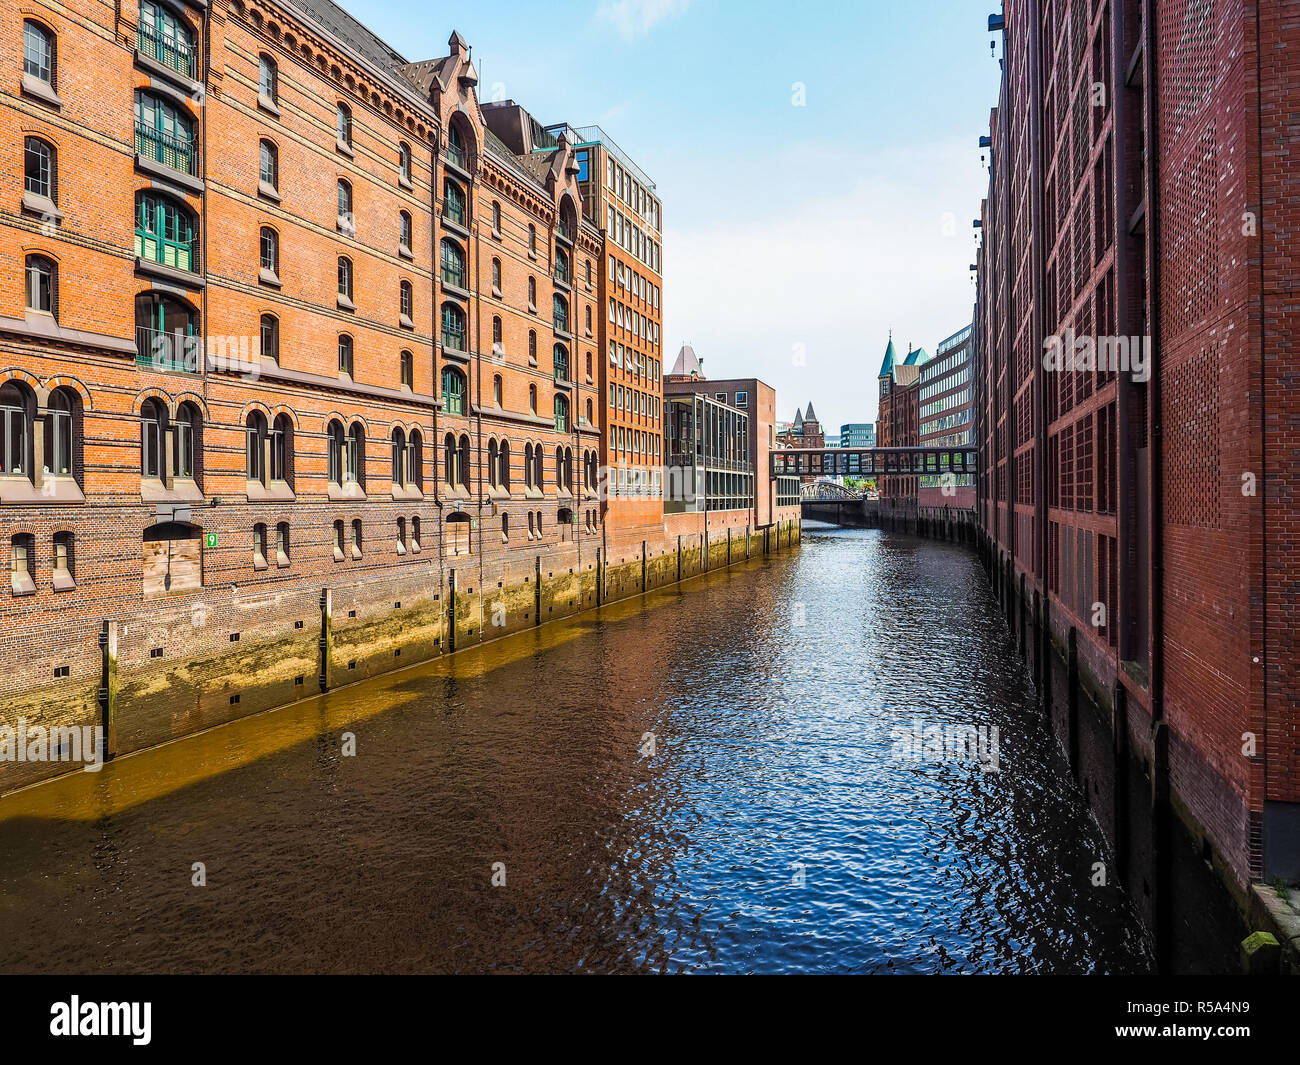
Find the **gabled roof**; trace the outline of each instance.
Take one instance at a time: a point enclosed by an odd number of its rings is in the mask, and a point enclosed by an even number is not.
[[[889,377],[892,373],[896,360],[896,356],[891,334],[878,377],[882,378]]]
[[[905,360],[904,365],[914,365],[919,366],[929,361],[931,357],[923,348],[911,350]]]

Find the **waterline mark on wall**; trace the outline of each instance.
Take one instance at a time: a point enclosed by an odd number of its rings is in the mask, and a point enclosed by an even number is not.
[[[903,761],[932,762],[977,762],[983,772],[1000,772],[999,730],[997,726],[926,723],[918,719],[913,722],[910,727],[892,728],[890,732],[892,758]]]
[[[25,718],[19,718],[16,726],[0,725],[0,762],[30,762],[34,763],[57,762],[82,763],[85,772],[97,772],[102,768],[103,726],[55,726],[29,725]]]
[[[1134,382],[1143,383],[1149,379],[1151,368],[1151,338],[1147,336],[1078,336],[1070,326],[1061,332],[1047,337],[1044,342],[1043,368],[1049,372],[1082,371],[1102,371],[1131,374]]]

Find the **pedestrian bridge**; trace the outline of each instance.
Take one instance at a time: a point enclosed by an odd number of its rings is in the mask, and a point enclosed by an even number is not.
[[[977,472],[976,452],[968,447],[904,447],[793,449],[775,449],[771,453],[773,475],[834,476],[918,475],[971,474]]]

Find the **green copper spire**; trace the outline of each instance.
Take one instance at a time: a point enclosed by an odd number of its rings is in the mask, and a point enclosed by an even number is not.
[[[895,351],[892,339],[892,332],[891,330],[889,341],[878,377],[882,378],[891,376],[895,363]]]

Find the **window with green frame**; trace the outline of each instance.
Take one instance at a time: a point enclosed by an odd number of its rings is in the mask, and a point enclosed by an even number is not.
[[[142,91],[136,91],[135,99],[136,152],[144,158],[152,160],[184,173],[192,175],[197,174],[197,154],[194,141],[194,123],[183,111],[160,98]]]
[[[444,413],[459,415],[465,415],[465,406],[466,386],[464,376],[454,369],[448,367],[442,370],[442,389],[443,409]]]
[[[137,197],[137,210],[135,236],[135,254],[139,258],[171,267],[188,271],[194,269],[194,243],[193,222],[188,212],[166,197],[150,193],[139,193]]]
[[[568,401],[563,395],[556,395],[554,398],[554,427],[557,432],[568,432],[569,426],[569,412]]]
[[[466,203],[465,194],[460,185],[447,179],[444,184],[444,201],[443,214],[444,218],[460,226],[466,226]]]
[[[442,328],[442,342],[444,346],[459,351],[466,351],[466,321],[464,312],[453,303],[443,303],[441,320]]]
[[[141,53],[191,78],[196,76],[197,66],[193,35],[189,28],[169,10],[148,0],[142,0],[140,7],[140,20],[137,32],[137,44]]]
[[[442,239],[440,246],[441,276],[443,283],[462,289],[466,289],[466,265],[464,252],[456,243],[448,239]]]

